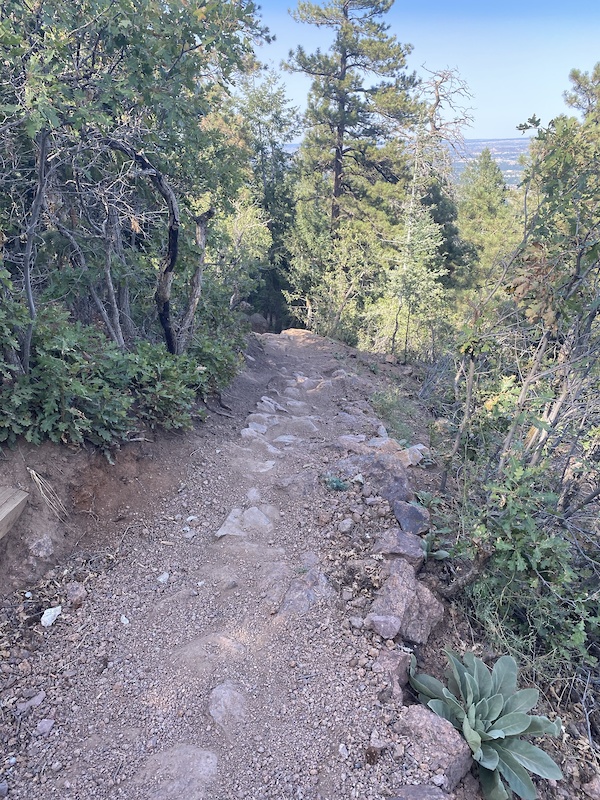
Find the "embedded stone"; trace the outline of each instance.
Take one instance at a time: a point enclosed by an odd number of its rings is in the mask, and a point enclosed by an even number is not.
[[[208,786],[217,776],[218,759],[216,753],[186,744],[178,744],[170,749],[151,755],[132,780],[146,789],[152,785],[152,800],[204,800],[210,796],[207,792]]]
[[[417,571],[421,568],[425,558],[425,553],[422,540],[417,536],[411,533],[408,533],[399,528],[392,528],[377,534],[373,552],[388,555],[394,555],[402,557],[405,560]]]
[[[396,501],[410,501],[414,496],[409,484],[407,472],[401,461],[397,458],[396,454],[381,452],[381,447],[378,451],[360,455],[354,455],[342,460],[338,466],[342,477],[351,478],[358,473],[362,474],[377,490],[380,495],[392,505]]]
[[[353,529],[354,525],[354,521],[350,518],[346,518],[340,522],[338,526],[338,530],[343,534],[347,534]]]
[[[246,697],[229,681],[227,681],[215,687],[210,694],[208,708],[210,715],[219,726],[225,729],[239,722],[246,716],[247,710]]]
[[[440,717],[421,704],[403,709],[395,726],[396,732],[408,736],[410,740],[410,755],[418,764],[426,764],[432,778],[436,777],[445,792],[452,792],[457,785],[469,772],[473,763],[471,751],[463,736],[446,720]],[[411,800],[419,795],[404,795]],[[437,800],[435,793],[430,798]],[[429,800],[428,796],[424,795],[425,800]],[[434,791],[434,787],[427,787]]]
[[[398,634],[402,624],[402,619],[394,615],[382,615],[369,613],[364,620],[364,627],[374,631],[385,639],[394,639]]]
[[[273,529],[273,525],[267,514],[257,507],[254,506],[244,511],[241,518],[241,527],[245,530],[251,530],[269,532]]]
[[[279,614],[304,614],[314,605],[322,599],[327,599],[333,597],[335,593],[325,575],[315,567],[311,567],[306,573],[292,581],[284,597],[279,610]]]
[[[390,574],[372,603],[370,613],[376,615],[397,617],[401,620],[400,633],[403,639],[420,644],[424,644],[435,626],[439,623],[443,616],[443,606],[426,586],[416,580],[413,567],[401,558],[390,566]]]
[[[393,510],[397,520],[402,530],[407,533],[415,535],[425,533],[429,530],[431,523],[431,519],[429,511],[425,508],[419,505],[399,500],[393,502]]]
[[[242,519],[243,511],[239,508],[233,508],[224,522],[215,534],[215,538],[219,539],[225,536],[246,536],[245,532],[242,527]]]
[[[404,686],[408,683],[411,654],[400,650],[390,650],[382,649],[379,654],[372,667],[373,672],[391,676],[397,679],[399,686]]]
[[[448,794],[445,793],[438,788],[433,786],[405,786],[396,791],[398,792],[391,800],[449,800]]]

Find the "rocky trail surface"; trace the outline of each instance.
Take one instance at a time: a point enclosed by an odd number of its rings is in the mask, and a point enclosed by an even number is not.
[[[88,561],[74,559],[56,574],[54,607],[62,606],[54,624],[42,626],[39,615],[29,623],[30,637],[2,651],[0,797],[21,800],[122,798],[126,800],[318,800],[399,798],[403,800],[474,800],[480,798],[468,747],[451,726],[415,702],[406,684],[410,653],[421,649],[450,616],[444,606],[419,577],[424,551],[418,539],[429,527],[427,510],[414,505],[411,473],[427,454],[426,447],[406,447],[391,439],[369,403],[375,383],[351,370],[332,343],[299,330],[257,337],[246,367],[225,398],[233,411],[189,444],[172,492],[143,495],[138,509],[121,528],[113,555],[92,572]]]

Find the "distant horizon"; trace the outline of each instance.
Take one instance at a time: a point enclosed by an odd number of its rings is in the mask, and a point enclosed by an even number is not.
[[[465,142],[505,141],[526,141],[535,138],[533,135],[527,135],[525,134],[521,136],[503,137],[464,137]]]

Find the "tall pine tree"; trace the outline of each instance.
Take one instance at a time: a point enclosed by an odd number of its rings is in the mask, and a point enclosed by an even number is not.
[[[394,0],[331,0],[322,6],[314,3],[301,1],[294,16],[297,21],[331,29],[335,38],[329,51],[308,54],[302,46],[290,52],[288,69],[305,73],[313,79],[305,118],[309,131],[306,144],[320,170],[331,174],[331,218],[332,230],[337,227],[346,199],[361,200],[366,191],[364,182],[371,183],[377,179],[396,182],[399,176],[383,145],[412,120],[416,108],[410,92],[416,84],[416,77],[406,71],[406,58],[412,48],[399,42],[387,32],[389,28],[381,19],[391,8]]]
[[[306,114],[307,133],[300,152],[296,210],[297,215],[292,247],[291,289],[289,296],[298,317],[320,332],[354,342],[365,302],[381,293],[387,268],[397,259],[401,240],[402,204],[408,179],[407,157],[400,134],[406,131],[417,117],[417,103],[412,94],[417,78],[407,71],[406,59],[412,47],[398,42],[382,19],[393,3],[389,0],[330,0],[322,5],[300,1],[295,19],[332,31],[332,42],[328,51],[309,54],[301,46],[289,54],[288,69],[305,73],[313,79]]]

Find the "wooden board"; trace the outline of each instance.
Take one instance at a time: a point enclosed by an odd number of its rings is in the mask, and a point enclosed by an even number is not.
[[[0,540],[7,533],[20,516],[26,505],[29,496],[26,492],[16,489],[8,487],[0,487]]]

